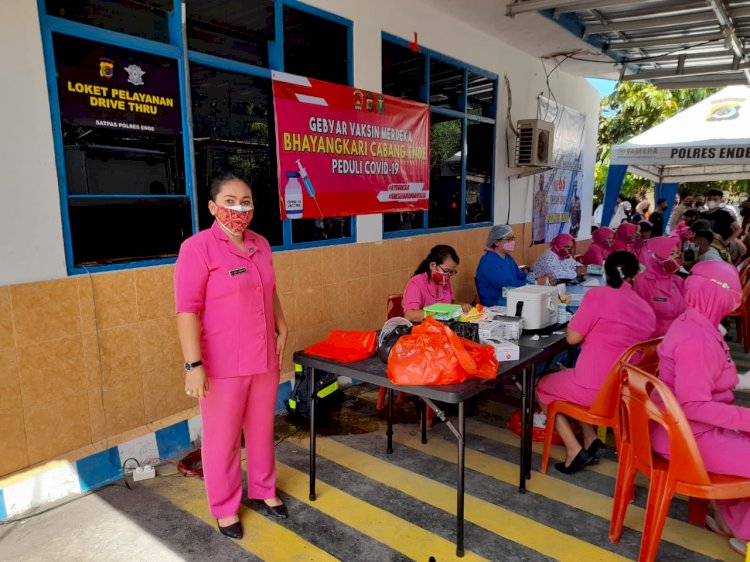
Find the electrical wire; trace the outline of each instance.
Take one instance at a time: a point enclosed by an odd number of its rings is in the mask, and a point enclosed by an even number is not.
[[[504,135],[505,139],[506,155],[506,170],[510,170],[510,154],[508,134],[508,128],[518,138],[518,132],[513,125],[511,112],[512,106],[512,95],[510,81],[506,74],[504,79],[508,101],[507,103],[506,118],[506,130]],[[507,187],[508,191],[508,203],[506,224],[509,224],[511,207],[511,185],[510,176],[509,172],[506,176]]]
[[[281,443],[290,437],[291,437],[300,431],[301,427],[302,426],[298,426],[294,431],[284,436],[274,443],[274,447],[278,446]]]
[[[132,490],[133,489],[127,479],[127,476],[125,472],[125,468],[126,464],[130,461],[135,461],[135,462],[140,468],[141,466],[140,462],[136,459],[132,457],[129,458],[125,459],[125,460],[122,464],[121,469],[123,477],[123,481],[124,481],[127,488]]]
[[[637,63],[669,56],[683,51],[687,51],[714,43],[722,40],[710,40],[694,45],[679,48],[660,55],[652,55],[630,59],[624,59],[617,61],[608,61],[580,58],[575,56],[575,53],[566,55],[564,60],[562,62],[569,59],[584,62],[596,63],[612,65],[629,64]],[[555,57],[547,57],[551,59]]]

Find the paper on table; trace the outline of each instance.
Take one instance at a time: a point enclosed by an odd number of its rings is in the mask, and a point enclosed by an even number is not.
[[[589,279],[580,284],[583,286],[590,287],[595,287],[600,286],[600,282],[596,279]]]

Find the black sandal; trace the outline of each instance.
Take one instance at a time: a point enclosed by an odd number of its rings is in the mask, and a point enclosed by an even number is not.
[[[605,455],[607,451],[607,447],[601,440],[597,438],[591,444],[586,451],[591,459],[590,464],[594,465],[599,463],[600,459]]]
[[[578,453],[569,466],[566,466],[565,462],[559,462],[554,465],[557,470],[564,474],[573,474],[578,472],[591,462],[591,458],[585,449],[582,448],[580,452]]]

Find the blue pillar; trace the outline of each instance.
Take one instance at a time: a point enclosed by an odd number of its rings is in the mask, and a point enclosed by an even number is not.
[[[604,195],[603,206],[604,204],[601,226],[608,226],[612,218],[617,198],[620,192],[622,185],[628,166],[626,165],[609,165]]]

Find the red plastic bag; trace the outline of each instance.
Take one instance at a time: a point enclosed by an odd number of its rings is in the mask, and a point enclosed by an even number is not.
[[[516,409],[512,415],[511,419],[507,422],[507,427],[517,435],[521,436],[521,428],[522,422],[521,409]],[[546,427],[541,427],[533,426],[532,435],[533,442],[544,442],[546,434]],[[562,445],[562,440],[557,431],[553,429],[552,444],[555,445]]]
[[[492,346],[480,345],[459,337],[448,327],[428,316],[420,325],[414,327],[411,333],[400,338],[393,347],[389,356],[387,373],[391,382],[401,385],[445,385],[461,383],[470,378],[494,379],[497,375],[498,363]]]
[[[377,334],[373,331],[355,331],[331,330],[327,338],[304,349],[305,353],[346,363],[355,362],[368,358],[375,353],[377,345]]]

